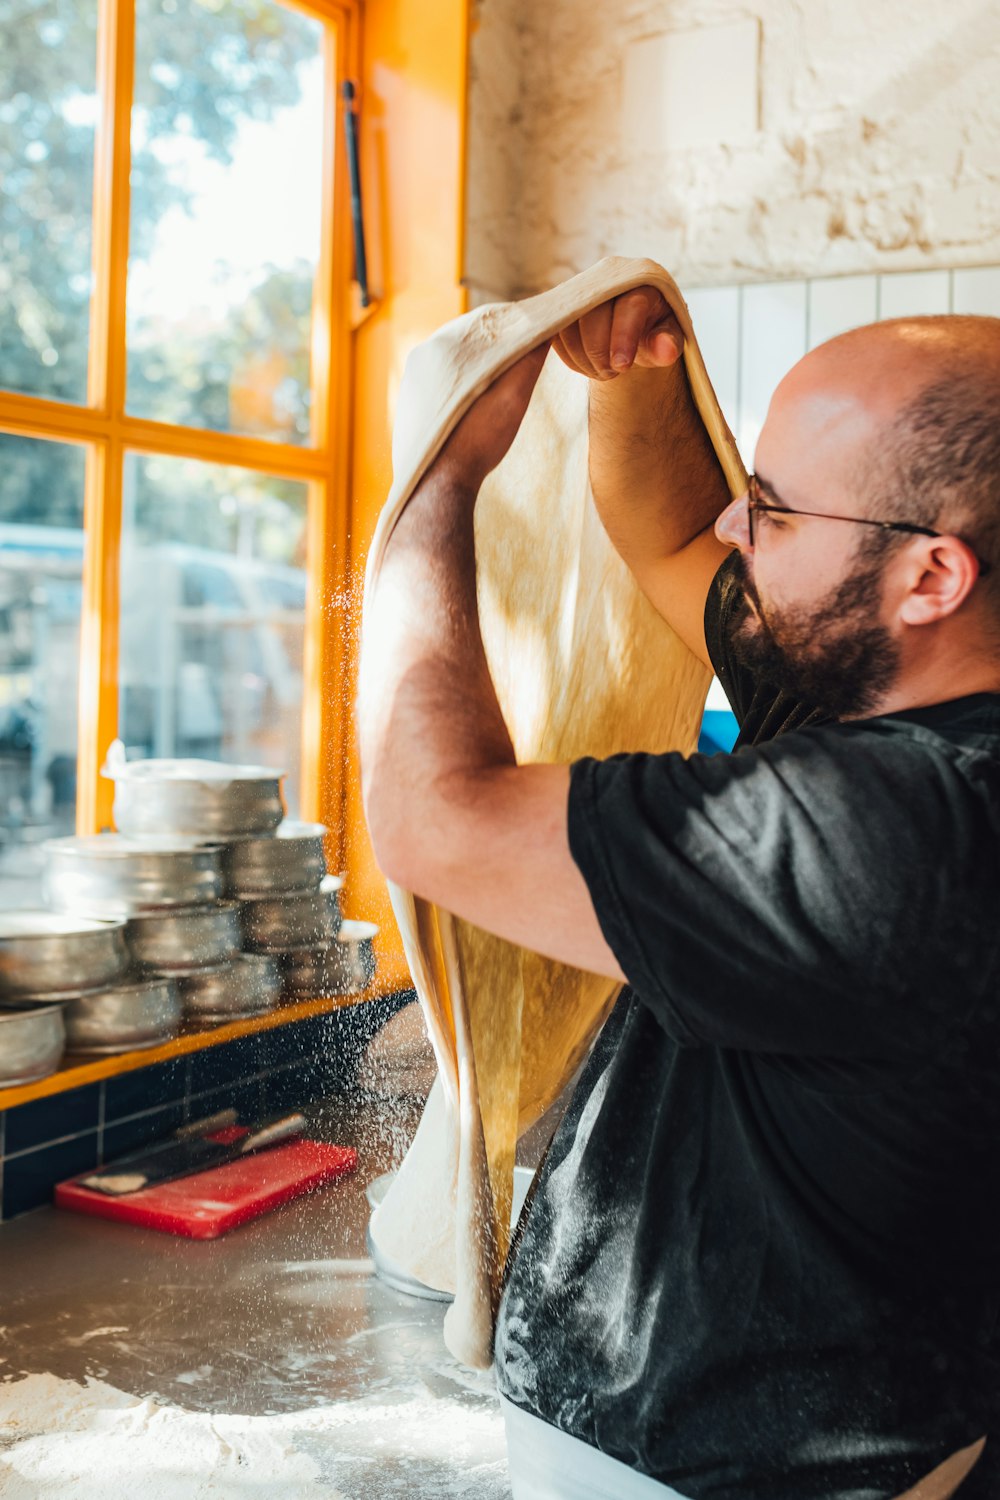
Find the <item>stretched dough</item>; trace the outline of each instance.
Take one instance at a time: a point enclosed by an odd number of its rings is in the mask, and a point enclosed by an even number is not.
[[[623,750],[694,749],[709,675],[647,601],[606,536],[593,504],[588,475],[588,382],[550,354],[514,446],[483,487],[476,511],[478,607],[490,671],[519,762],[565,763],[586,754],[604,757]],[[517,949],[392,886],[390,894],[440,1072],[413,1143],[371,1226],[379,1248],[420,1280],[456,1295],[445,1321],[445,1339],[454,1356],[472,1366],[488,1367],[502,1271],[508,1247],[516,1139],[550,1107],[581,1062],[618,993],[612,982]],[[679,289],[663,269],[652,261],[609,258],[563,285],[523,302],[484,307],[448,324],[409,356],[400,392],[393,441],[394,482],[367,560],[366,597],[374,584],[394,523],[453,428],[476,398],[522,355],[607,299],[647,283],[660,288],[684,327],[686,378],[732,494],[745,490],[746,474],[711,387]]]

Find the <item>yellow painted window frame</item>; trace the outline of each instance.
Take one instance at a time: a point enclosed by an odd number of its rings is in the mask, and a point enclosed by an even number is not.
[[[128,269],[130,132],[134,68],[135,0],[98,0],[97,88],[101,105],[95,143],[92,272],[86,405],[80,406],[0,390],[0,432],[85,446],[84,548],[78,718],[77,831],[86,834],[112,826],[112,785],[99,774],[118,729],[119,583],[123,464],[127,451],[154,453],[238,467],[307,483],[307,593],[303,672],[301,815],[329,826],[328,860],[332,869],[342,868],[346,712],[338,685],[345,680],[344,635],[325,616],[324,601],[346,597],[348,574],[352,245],[349,195],[340,100],[342,81],[357,76],[360,58],[360,15],[354,0],[279,0],[324,24],[324,122],[321,242],[314,294],[310,360],[314,418],[309,445],[297,446],[146,420],[126,414],[126,290]]]

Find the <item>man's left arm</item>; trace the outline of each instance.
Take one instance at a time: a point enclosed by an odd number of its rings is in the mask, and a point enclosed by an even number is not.
[[[569,767],[540,765],[518,766],[489,672],[478,621],[473,515],[480,484],[506,453],[519,427],[547,351],[545,347],[526,357],[498,380],[465,417],[399,517],[367,606],[358,703],[358,721],[365,811],[376,857],[384,874],[395,883],[496,935],[549,957],[620,980],[625,978],[601,931],[586,884],[571,856],[567,828]]]

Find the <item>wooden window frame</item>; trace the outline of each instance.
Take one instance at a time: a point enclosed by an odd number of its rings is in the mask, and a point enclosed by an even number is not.
[[[347,711],[339,686],[347,673],[344,632],[326,617],[325,601],[347,597],[351,412],[352,257],[349,188],[343,142],[341,83],[359,74],[360,14],[353,0],[275,0],[324,24],[324,102],[321,243],[314,289],[311,341],[312,429],[308,445],[294,445],[142,419],[126,414],[126,293],[128,272],[130,137],[134,74],[135,0],[98,0],[97,88],[100,106],[95,142],[92,272],[86,404],[81,406],[0,390],[0,431],[85,447],[84,547],[77,746],[77,832],[90,833],[112,826],[113,785],[99,774],[109,747],[118,734],[120,565],[123,465],[128,451],[185,458],[245,469],[307,483],[307,591],[303,671],[301,817],[327,824],[329,867],[342,868]]]

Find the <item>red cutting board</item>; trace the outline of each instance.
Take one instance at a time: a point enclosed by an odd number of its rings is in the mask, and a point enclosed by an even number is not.
[[[117,1198],[82,1187],[75,1178],[62,1183],[55,1188],[55,1202],[58,1207],[196,1239],[213,1239],[246,1222],[276,1208],[317,1187],[354,1171],[358,1162],[357,1152],[351,1148],[300,1139],[191,1176],[157,1185]]]

